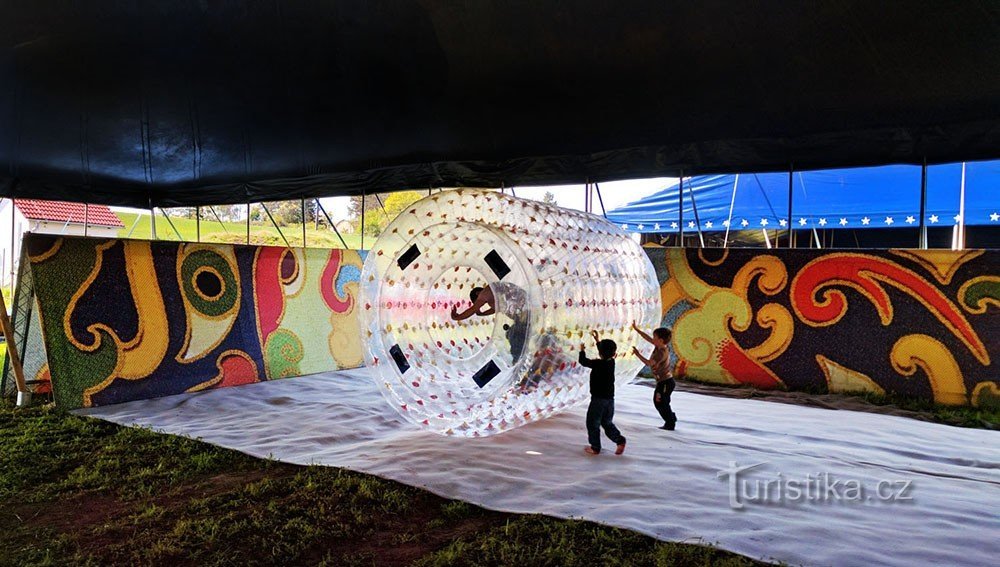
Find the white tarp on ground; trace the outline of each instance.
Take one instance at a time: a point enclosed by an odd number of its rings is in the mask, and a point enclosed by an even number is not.
[[[640,531],[666,541],[705,541],[756,558],[811,565],[991,565],[1000,557],[1000,432],[950,427],[890,416],[678,393],[673,404],[680,420],[677,432],[660,431],[648,386],[629,386],[618,391],[616,422],[628,439],[628,450],[620,457],[607,450],[597,457],[585,455],[584,407],[504,434],[482,439],[447,438],[420,431],[401,420],[379,395],[363,369],[136,402],[77,412],[124,424],[133,424],[185,435],[254,455],[295,463],[332,465],[378,475],[496,510],[581,518]],[[766,463],[740,474],[735,495],[727,475],[717,476],[736,462],[739,466]],[[908,483],[900,501],[884,502],[876,493],[881,481],[882,495],[898,495]],[[768,502],[763,498],[763,484],[770,479]],[[730,505],[734,495],[744,508],[737,510]]]

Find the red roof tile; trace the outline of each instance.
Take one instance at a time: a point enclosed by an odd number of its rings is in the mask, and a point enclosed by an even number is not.
[[[82,224],[86,221],[91,225],[114,227],[125,227],[120,219],[108,206],[91,204],[87,206],[81,203],[19,199],[15,199],[16,208],[28,219],[61,222],[70,222],[76,224]]]

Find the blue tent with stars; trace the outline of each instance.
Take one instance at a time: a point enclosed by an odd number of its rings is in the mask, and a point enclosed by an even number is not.
[[[920,222],[921,166],[893,165],[876,167],[794,172],[792,176],[792,225],[798,229],[852,229],[918,227]],[[697,230],[699,224],[702,231],[787,229],[789,205],[789,173],[707,175],[685,178],[683,185],[684,198],[683,223],[686,232]],[[966,225],[1000,225],[1000,161],[985,161],[927,166],[927,200],[924,214],[926,227],[952,226],[958,223],[963,210]],[[644,198],[608,212],[607,218],[630,232],[665,233],[678,231],[679,183]]]

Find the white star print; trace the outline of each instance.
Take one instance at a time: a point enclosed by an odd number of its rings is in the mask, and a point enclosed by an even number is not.
[[[891,225],[894,223],[894,219],[891,217],[886,217],[884,222],[885,222],[886,225]]]
[[[956,223],[960,222],[961,220],[961,215],[956,214],[953,218]]]
[[[644,225],[643,224],[639,224],[637,227],[640,231],[644,229]]]
[[[932,223],[936,223],[940,220],[939,219],[938,215],[932,215],[929,217],[929,221]]]
[[[760,222],[761,226],[767,227],[769,221],[765,218],[762,218]]]
[[[741,223],[741,226],[745,227],[749,225],[749,223],[746,219],[742,219],[740,225]]]
[[[781,227],[785,227],[787,223],[788,222],[784,219],[780,219],[779,222],[779,224]]]
[[[870,218],[866,217],[863,217],[861,220],[862,225],[866,226],[870,224]]]
[[[800,226],[802,226],[806,225],[808,221],[804,218],[800,218],[798,222]]]
[[[730,222],[727,218],[727,220],[723,221],[722,225],[725,227],[729,227],[730,226]]]
[[[660,230],[660,225],[659,223],[655,223],[654,226],[654,230]]]
[[[628,228],[628,224],[622,224],[621,227],[623,230],[627,230]]]
[[[694,221],[689,221],[688,224],[688,228],[694,229],[695,228],[695,224]]]
[[[712,228],[713,226],[713,222],[711,221],[707,221],[706,223],[706,227],[708,228]]]
[[[818,222],[819,225],[821,226],[825,226],[827,223],[827,219],[825,218],[820,218]]]
[[[841,226],[845,226],[849,223],[848,222],[846,218],[841,218],[839,222],[839,223]]]
[[[915,222],[915,217],[911,216],[907,216],[906,218],[906,222],[909,224],[911,224]]]
[[[671,222],[671,228],[676,230],[678,227],[678,223],[676,222]]]
[[[1000,214],[996,213],[998,212],[993,212],[990,216],[990,220],[993,222],[997,222],[1000,218]]]

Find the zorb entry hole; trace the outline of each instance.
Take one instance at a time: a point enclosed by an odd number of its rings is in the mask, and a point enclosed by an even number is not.
[[[518,365],[528,339],[530,318],[526,275],[516,261],[517,252],[504,235],[484,227],[465,223],[444,223],[426,228],[408,242],[382,276],[379,317],[390,360],[400,372],[403,387],[425,404],[424,396],[432,399],[486,400],[511,379],[512,370]],[[470,315],[476,289],[480,293],[492,294],[492,299]]]

